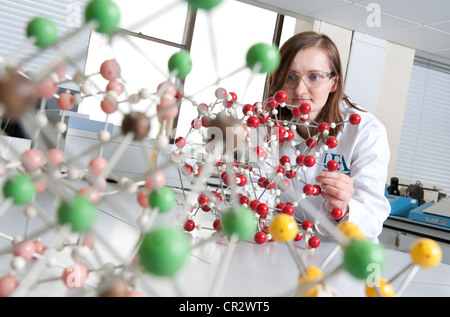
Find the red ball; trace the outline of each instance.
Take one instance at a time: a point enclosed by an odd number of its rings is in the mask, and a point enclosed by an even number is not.
[[[260,124],[263,124],[268,122],[269,116],[264,116],[262,113],[258,115],[258,116],[260,120]]]
[[[322,133],[326,130],[329,130],[329,125],[325,122],[323,122],[319,124],[318,129],[319,132]]]
[[[361,119],[360,115],[359,115],[355,113],[351,115],[349,119],[349,122],[354,125],[358,125],[361,121]]]
[[[248,115],[249,110],[250,111],[254,113],[252,114],[255,114],[255,110],[253,106],[254,105],[249,104],[245,104],[243,107],[242,111],[244,115]]]
[[[336,207],[332,209],[330,213],[333,219],[338,220],[341,218],[342,218],[343,214],[342,210],[339,208]]]
[[[303,164],[305,159],[305,155],[300,155],[298,156],[297,156],[296,160],[296,164]]]
[[[285,174],[285,170],[281,165],[277,165],[279,166],[276,166],[275,171],[275,173],[278,173],[276,174],[281,173],[283,175]]]
[[[236,184],[241,187],[245,185],[246,185],[247,181],[247,177],[245,175],[241,174],[237,174],[236,176],[239,180],[239,183]]]
[[[220,219],[215,219],[217,220],[214,220],[213,224],[213,228],[216,230],[220,230],[221,226],[221,222]]]
[[[320,239],[318,237],[314,236],[313,236],[309,238],[308,243],[309,247],[314,248],[315,248],[319,247],[320,243]]]
[[[184,137],[181,136],[177,138],[176,137],[175,144],[178,148],[182,148],[186,145],[186,141]]]
[[[283,213],[282,209],[283,209],[286,204],[284,203],[280,203],[276,205],[275,210],[279,213]]]
[[[327,169],[330,171],[335,171],[339,168],[339,164],[334,160],[331,160],[327,162]]]
[[[302,223],[302,228],[303,230],[312,229],[313,227],[313,223],[309,220],[304,220]]]
[[[290,179],[291,179],[295,178],[296,174],[296,171],[292,170],[288,171],[285,173],[285,175],[286,177]]]
[[[267,216],[269,209],[269,207],[264,203],[259,203],[256,208],[256,213],[257,213],[261,216],[259,217],[263,217],[263,218]]]
[[[243,195],[242,194],[239,198],[239,202],[242,206],[244,204],[248,205],[249,203],[249,198],[247,196]]]
[[[262,231],[258,231],[254,236],[254,239],[257,244],[262,244],[266,241],[267,237],[266,233]]]
[[[184,230],[188,231],[189,232],[194,230],[195,228],[195,222],[191,220],[187,220],[185,224],[184,225]]]
[[[312,194],[315,196],[319,196],[321,193],[321,187],[318,185],[314,185],[314,190],[316,191]]]
[[[299,233],[298,233],[294,239],[294,241],[301,241],[303,237],[303,235]]]
[[[270,181],[269,179],[265,179],[263,183],[263,188],[267,188],[265,189],[270,190],[274,188],[276,184],[274,181]]]
[[[286,102],[286,101],[288,97],[287,93],[285,91],[281,90],[276,92],[274,98],[275,96],[275,100],[279,103],[283,103]]]
[[[314,148],[317,144],[317,142],[312,138],[314,137],[310,137],[305,140],[307,141],[305,141],[307,146],[311,148]]]
[[[307,195],[309,196],[314,194],[315,190],[314,186],[311,184],[306,184],[303,188],[303,192]]]
[[[251,128],[257,128],[260,124],[260,118],[259,120],[258,116],[254,115],[252,116],[250,116],[247,120],[247,126]]]
[[[285,165],[286,163],[290,163],[290,159],[289,156],[283,155],[280,159],[280,164]]]
[[[202,193],[199,195],[197,200],[200,205],[206,205],[210,200],[208,196],[209,195],[207,195],[203,193]]]
[[[282,212],[283,213],[293,216],[295,211],[293,206],[288,204],[287,204],[283,207]]]
[[[183,175],[188,176],[192,174],[193,172],[193,167],[191,165],[187,164],[185,164],[182,168],[182,170],[181,170],[183,174]]]
[[[327,146],[331,149],[336,147],[338,144],[338,142],[336,138],[332,136],[331,136],[327,138],[326,142],[325,142]]]
[[[316,161],[314,157],[315,156],[309,155],[308,154],[305,158],[304,163],[305,166],[310,167],[314,166],[314,165]]]
[[[278,101],[277,103],[274,97],[270,97],[268,100],[267,105],[269,108],[274,109],[278,107]]]
[[[274,134],[277,138],[278,139],[282,139],[286,133],[286,129],[284,127],[281,126],[274,128],[273,136]]]
[[[302,113],[301,112],[299,108],[293,108],[292,110],[292,114],[293,116],[298,118],[299,117],[300,117]]]
[[[309,114],[311,110],[311,106],[307,103],[302,103],[304,104],[300,105],[300,109],[299,107],[301,113],[304,114]]]
[[[257,206],[261,203],[260,202],[259,200],[254,200],[252,201],[251,201],[249,206],[251,210],[252,209],[254,211],[256,211]]]
[[[286,136],[283,138],[287,141],[291,141],[293,140],[295,136],[294,132],[290,130],[286,130],[287,136]]]

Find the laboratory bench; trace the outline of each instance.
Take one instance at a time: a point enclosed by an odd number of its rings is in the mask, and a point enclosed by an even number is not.
[[[443,251],[443,263],[450,264],[450,228],[420,221],[414,220],[407,217],[395,215],[390,215],[384,223],[382,232],[379,238],[380,242],[392,248],[402,251],[407,252],[416,239],[425,238],[430,238],[437,242],[441,247]]]

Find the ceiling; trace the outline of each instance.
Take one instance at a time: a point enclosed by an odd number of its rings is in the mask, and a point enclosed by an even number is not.
[[[450,0],[319,0],[243,0],[245,2],[286,15],[299,18],[305,17],[326,22],[338,26],[363,33],[424,52],[422,55],[434,58],[442,62],[450,63]]]

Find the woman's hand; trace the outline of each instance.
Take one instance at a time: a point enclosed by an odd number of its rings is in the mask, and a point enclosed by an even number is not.
[[[331,210],[336,207],[341,209],[345,215],[348,210],[348,204],[354,193],[353,180],[352,178],[342,173],[336,172],[322,171],[319,176],[316,177],[316,181],[321,184],[322,191],[321,195],[328,203],[329,209]]]

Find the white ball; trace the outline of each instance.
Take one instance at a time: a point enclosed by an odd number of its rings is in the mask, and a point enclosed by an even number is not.
[[[67,129],[67,125],[63,122],[57,122],[55,125],[55,127],[58,133],[65,133]]]
[[[105,143],[109,142],[111,138],[111,135],[109,131],[105,130],[100,130],[98,134],[98,138],[100,142]]]
[[[28,218],[35,218],[38,214],[38,209],[33,205],[27,205],[24,209],[24,215]]]
[[[48,124],[48,120],[47,116],[43,113],[37,113],[35,117],[36,124],[37,124],[39,128],[43,128]]]

